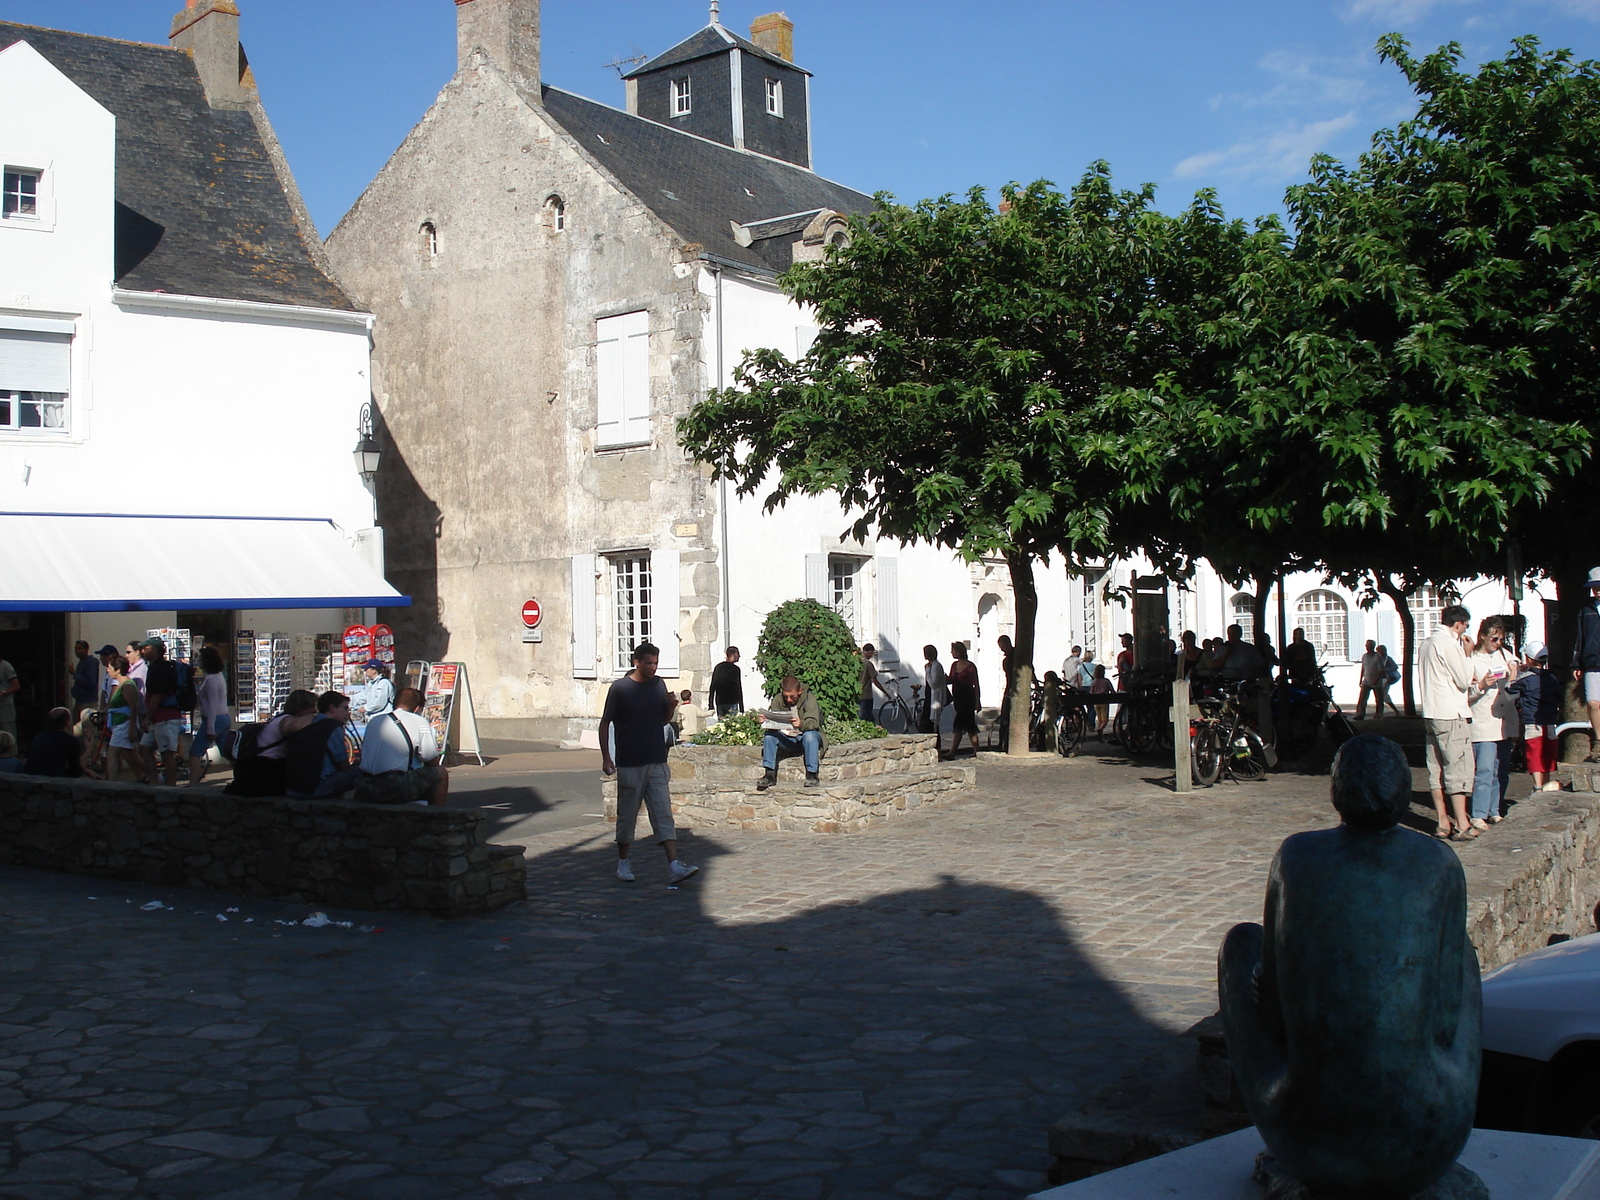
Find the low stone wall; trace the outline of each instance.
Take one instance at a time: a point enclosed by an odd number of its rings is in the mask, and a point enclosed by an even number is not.
[[[486,844],[483,810],[360,804],[352,801],[230,797],[216,792],[0,774],[0,863],[156,884],[272,896],[297,896],[309,902],[356,909],[411,909],[452,916],[483,912],[526,897],[523,847]]]
[[[820,763],[820,788],[804,788],[804,766],[799,756],[780,761],[777,786],[763,793],[755,789],[763,774],[760,746],[676,745],[669,753],[674,818],[681,827],[701,831],[724,829],[834,833],[859,831],[885,819],[970,789],[976,784],[974,763],[940,763],[933,735],[906,735],[830,746]],[[615,780],[602,784],[606,818],[615,820]]]

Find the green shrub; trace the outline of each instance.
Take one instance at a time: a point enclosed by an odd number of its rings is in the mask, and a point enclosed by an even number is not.
[[[759,718],[751,711],[725,716],[715,724],[692,738],[693,744],[706,745],[758,745],[762,743],[763,735]]]
[[[778,694],[783,676],[791,674],[809,687],[825,716],[843,720],[857,716],[861,668],[856,645],[842,617],[814,599],[789,600],[772,611],[765,620],[759,638],[756,665],[763,675],[766,697]]]
[[[830,744],[840,744],[863,741],[888,736],[888,732],[874,723],[854,717],[846,719],[825,718],[823,728],[825,740]]]

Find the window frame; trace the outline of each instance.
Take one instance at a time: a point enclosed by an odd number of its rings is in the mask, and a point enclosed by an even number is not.
[[[421,238],[421,249],[425,259],[432,259],[439,256],[439,238],[437,226],[432,220],[425,220],[420,223],[418,231]]]
[[[864,586],[866,575],[864,568],[867,560],[852,555],[828,554],[827,559],[827,607],[841,617],[857,642],[862,642],[866,638],[865,627],[866,607]],[[848,583],[841,588],[841,582],[847,579]]]
[[[12,363],[20,363],[20,372],[13,375],[0,356],[0,404],[4,409],[4,418],[0,420],[0,435],[27,438],[71,438],[73,429],[74,375],[78,332],[75,321],[42,318],[0,318],[0,341],[11,335],[26,347],[27,343],[37,343],[32,354],[20,349]],[[38,424],[23,424],[23,411],[32,406],[38,415]],[[53,408],[60,423],[48,425],[46,411]],[[65,391],[48,385],[52,383],[64,384]],[[57,347],[54,351],[44,350],[45,345]]]
[[[692,111],[692,76],[687,75],[671,79],[669,83],[669,116],[676,117],[690,115]]]
[[[784,119],[783,81],[778,78],[767,77],[765,81],[766,97],[766,113],[779,119]]]
[[[0,167],[0,220],[36,225],[43,221],[46,195],[44,170],[7,163]],[[28,179],[32,180],[31,211],[12,210],[11,205],[13,197],[12,182],[14,178],[18,184],[16,197],[19,207],[22,202],[21,180]]]
[[[649,550],[632,550],[607,554],[610,589],[612,668],[615,675],[627,674],[632,668],[632,649],[641,642],[654,642],[654,581],[652,556]]]
[[[1350,650],[1349,633],[1349,604],[1342,596],[1328,588],[1316,588],[1302,594],[1295,602],[1295,625],[1305,630],[1307,642],[1314,646],[1319,658],[1349,661]],[[1329,625],[1336,620],[1338,632],[1336,637],[1328,637]],[[1320,604],[1315,608],[1306,608],[1307,602],[1316,599]]]
[[[1236,624],[1240,625],[1242,630],[1242,640],[1254,644],[1255,624],[1254,602],[1255,598],[1251,593],[1237,592],[1230,597],[1229,604],[1230,618],[1229,625]]]
[[[545,200],[546,226],[552,233],[564,233],[567,227],[566,205],[564,199],[558,194],[552,194]]]

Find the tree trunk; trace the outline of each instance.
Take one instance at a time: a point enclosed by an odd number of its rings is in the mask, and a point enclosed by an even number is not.
[[[1005,698],[1008,731],[1007,752],[1013,755],[1025,755],[1030,752],[1029,733],[1038,600],[1031,553],[1019,550],[1006,554],[1015,605],[1015,632],[1011,671],[1008,676]]]
[[[1269,633],[1268,615],[1271,590],[1277,578],[1275,574],[1258,574],[1253,577],[1255,588],[1252,607],[1254,624],[1252,641],[1258,649],[1262,646],[1262,636]],[[1272,669],[1281,653],[1282,647],[1273,645],[1273,663],[1265,663],[1269,676],[1274,673]],[[1270,634],[1267,642],[1271,644]]]
[[[1378,577],[1379,591],[1394,603],[1401,621],[1402,631],[1403,659],[1401,673],[1405,715],[1412,718],[1417,715],[1414,695],[1413,670],[1415,659],[1415,620],[1409,606],[1408,596],[1396,586],[1391,576],[1385,574]]]

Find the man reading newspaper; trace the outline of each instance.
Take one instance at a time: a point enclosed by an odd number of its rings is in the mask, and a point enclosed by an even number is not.
[[[758,791],[765,791],[777,783],[777,765],[780,758],[803,754],[806,774],[805,787],[819,787],[819,765],[824,746],[819,705],[809,690],[793,676],[787,676],[780,682],[780,696],[771,699],[759,713],[765,733],[763,751],[764,778],[757,785]]]

